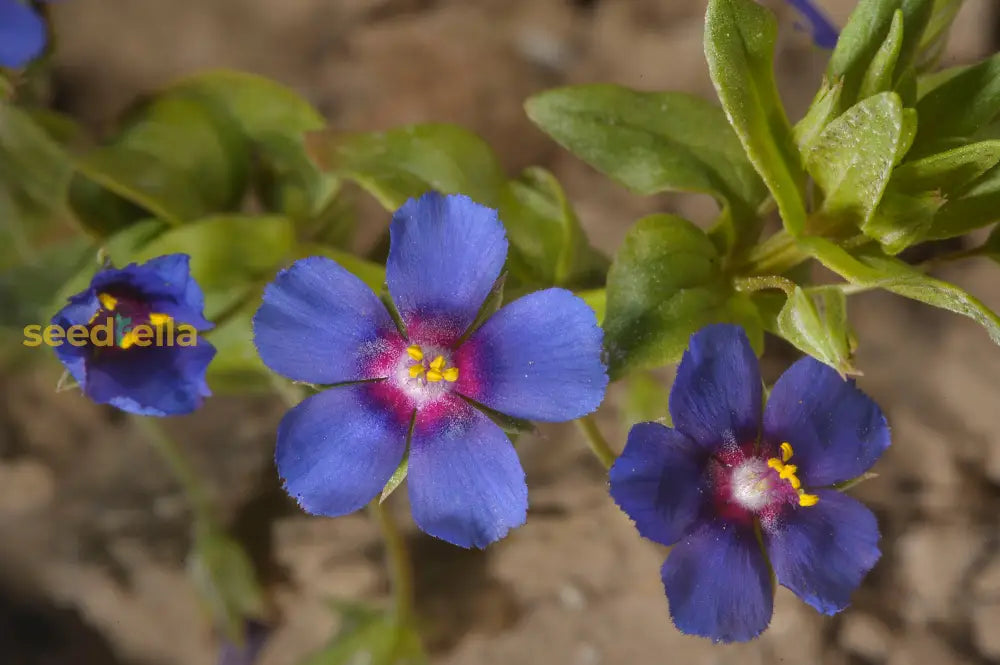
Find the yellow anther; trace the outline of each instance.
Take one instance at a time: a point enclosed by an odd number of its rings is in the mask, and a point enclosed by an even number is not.
[[[779,471],[779,477],[786,480],[792,477],[794,477],[797,470],[797,465],[785,464]]]
[[[121,349],[127,349],[134,345],[137,340],[137,335],[135,330],[130,330],[124,334],[121,339],[119,345]]]
[[[780,444],[781,457],[783,462],[787,462],[791,458],[793,454],[793,448],[788,442],[784,442]]]
[[[440,371],[444,368],[445,364],[445,358],[441,355],[439,355],[433,359],[430,364],[430,368],[433,370]]]
[[[432,382],[438,382],[442,380],[443,374],[439,371],[435,369],[429,369],[426,373],[426,377],[427,381]]]
[[[415,361],[419,362],[423,360],[423,353],[421,347],[418,345],[410,345],[406,350],[409,357]],[[412,367],[411,370],[412,373]]]
[[[819,500],[819,496],[805,493],[802,489],[798,491],[799,499],[799,505],[805,507],[813,506],[817,504]]]
[[[156,326],[160,326],[165,325],[173,319],[169,315],[161,313],[151,313],[149,316],[149,320],[152,325]]]
[[[457,382],[459,375],[459,371],[457,367],[452,367],[445,370],[442,375],[445,380],[449,382]]]
[[[419,364],[415,364],[410,366],[408,371],[411,378],[416,378],[422,375],[424,371],[424,367]]]
[[[100,303],[103,308],[110,311],[114,310],[114,309],[117,304],[117,299],[109,294],[105,293],[99,293],[98,298]]]
[[[780,473],[784,466],[781,460],[779,460],[776,458],[771,458],[767,460],[767,466],[774,469]]]
[[[801,486],[801,481],[794,475],[790,475],[787,479],[793,488],[794,489],[799,490]]]

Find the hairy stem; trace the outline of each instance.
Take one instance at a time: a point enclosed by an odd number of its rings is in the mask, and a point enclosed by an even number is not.
[[[608,443],[600,431],[592,415],[588,415],[575,421],[585,438],[590,449],[600,462],[606,469],[610,469],[614,462],[617,456]]]

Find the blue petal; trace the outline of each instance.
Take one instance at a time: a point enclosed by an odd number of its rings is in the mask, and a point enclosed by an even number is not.
[[[435,417],[423,411],[419,411],[411,440],[408,473],[409,497],[416,525],[428,534],[459,546],[484,548],[525,522],[527,507],[527,491],[525,476],[513,446],[500,428],[479,411],[458,398],[449,396],[441,414]]]
[[[376,399],[374,384],[356,384],[331,388],[308,398],[288,412],[279,424],[275,457],[279,475],[283,478],[286,490],[308,513],[332,516],[344,515],[362,508],[381,491],[403,458],[408,424],[397,419]]]
[[[51,324],[59,327],[64,331],[68,331],[71,327],[79,325],[88,325],[94,315],[101,307],[95,292],[90,288],[69,298],[68,303],[52,317]],[[86,382],[86,361],[90,356],[93,350],[89,345],[83,346],[74,346],[65,341],[52,349],[54,353],[80,386],[84,386]]]
[[[41,17],[25,3],[18,0],[0,0],[0,66],[10,68],[20,68],[41,54],[44,49],[46,41],[46,27]]]
[[[762,403],[762,387],[757,359],[742,328],[732,325],[718,324],[708,326],[692,335],[688,349],[681,360],[670,396],[669,405],[674,427],[707,449],[716,449],[723,445],[742,444],[757,441]]]
[[[332,260],[324,257],[311,257],[297,261],[279,274],[265,290],[262,304],[254,318],[255,344],[264,363],[275,372],[295,380],[321,384],[328,384],[370,378],[385,378],[370,361],[381,351],[379,345],[386,336],[396,334],[394,324],[384,305],[362,281]]]
[[[870,510],[853,498],[833,490],[818,490],[819,501],[814,506],[793,508],[763,529],[765,545],[778,581],[820,612],[832,615],[849,605],[850,596],[881,556],[878,544],[880,536],[876,519]]]
[[[804,357],[796,362],[781,376],[772,389],[764,414],[764,438],[772,447],[787,441],[793,448],[793,462],[798,468],[798,476],[807,488],[827,486],[855,478],[869,469],[890,444],[889,428],[879,407],[849,380],[844,380],[830,367],[810,357]]]
[[[120,269],[110,268],[98,272],[93,279],[91,285],[96,292],[124,287],[132,290],[155,311],[168,314],[181,323],[187,323],[202,331],[213,328],[213,324],[203,317],[204,297],[200,287],[190,273],[189,265],[190,255],[178,253],[157,257],[142,264],[131,263]]]
[[[460,371],[456,391],[507,415],[534,420],[556,422],[578,418],[595,410],[602,401],[608,380],[601,358],[602,331],[591,308],[570,292],[562,289],[549,289],[522,297],[499,310],[462,345],[456,355],[456,365]]]
[[[673,621],[680,632],[709,638],[717,642],[750,641],[765,630],[773,613],[773,591],[767,562],[750,526],[739,526],[720,521],[705,522],[672,549],[661,571]]]
[[[449,328],[452,335],[457,338],[471,325],[503,267],[508,247],[504,229],[494,210],[478,204],[463,195],[446,195],[431,192],[405,203],[394,215],[390,228],[390,249],[386,269],[386,279],[389,291],[404,321],[409,325],[413,322],[431,320]]]
[[[90,347],[91,356],[87,359],[85,380],[80,382],[86,395],[97,403],[106,403],[128,412],[144,415],[165,416],[189,413],[200,407],[204,398],[211,394],[205,380],[205,372],[216,351],[214,346],[199,337],[196,346],[151,346],[143,348],[134,347],[127,350]]]
[[[810,24],[813,42],[818,46],[825,49],[833,49],[836,45],[839,37],[837,29],[822,11],[810,0],[788,0],[789,4],[796,8]]]
[[[678,431],[656,423],[637,423],[630,430],[625,448],[610,470],[610,494],[618,505],[634,521],[640,535],[665,545],[671,545],[681,539],[698,516],[704,500],[703,474],[705,459],[704,451]]]

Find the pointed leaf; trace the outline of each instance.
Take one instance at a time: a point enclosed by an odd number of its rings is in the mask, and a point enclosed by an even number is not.
[[[852,362],[846,311],[846,297],[841,289],[833,287],[820,287],[807,292],[797,286],[776,318],[779,334],[799,349],[836,369],[843,376],[858,373]]]

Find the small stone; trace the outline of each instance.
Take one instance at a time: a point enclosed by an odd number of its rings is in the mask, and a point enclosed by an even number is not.
[[[23,458],[0,464],[0,513],[11,515],[21,515],[42,508],[52,500],[54,492],[54,481],[52,471],[44,464],[36,460]]]
[[[891,641],[891,633],[888,627],[876,617],[858,612],[848,612],[844,617],[839,636],[840,643],[844,649],[865,659],[876,662],[885,661],[889,654]]]
[[[563,606],[568,609],[576,611],[580,611],[586,607],[586,598],[583,592],[578,587],[568,584],[560,588],[559,593],[559,598]]]
[[[1000,659],[1000,602],[993,602],[979,605],[974,608],[972,616],[973,642],[980,653],[989,659]]]
[[[978,556],[985,543],[985,535],[970,526],[957,524],[949,525],[925,524],[907,532],[899,539],[900,571],[905,585],[911,594],[912,602],[907,603],[903,610],[907,620],[916,623],[946,619],[952,614],[964,576]]]
[[[973,590],[976,597],[985,600],[993,600],[1000,601],[1000,556],[994,556],[976,576],[973,582]]]
[[[954,652],[943,640],[922,630],[916,630],[900,637],[893,649],[887,665],[967,665],[967,661]]]

